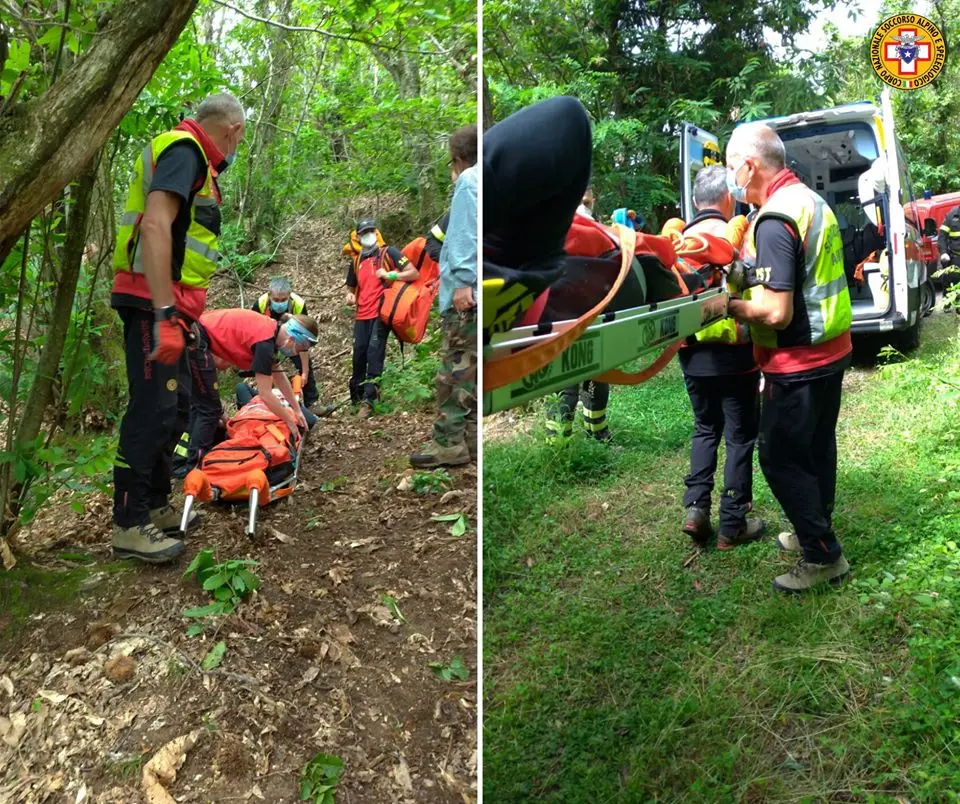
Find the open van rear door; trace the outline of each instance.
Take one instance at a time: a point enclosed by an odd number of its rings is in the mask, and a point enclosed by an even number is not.
[[[724,164],[720,150],[718,137],[688,122],[683,122],[680,145],[681,195],[680,210],[685,221],[690,222],[695,215],[692,196],[693,185],[696,174],[701,168],[716,164]]]
[[[881,96],[881,119],[884,154],[886,159],[886,178],[888,193],[888,242],[892,250],[890,256],[892,295],[895,311],[900,313],[911,326],[917,314],[917,303],[911,312],[908,296],[908,287],[917,288],[919,278],[915,256],[911,254],[911,259],[907,261],[907,229],[903,205],[910,203],[911,199],[907,197],[909,191],[900,178],[906,175],[906,166],[901,163],[897,145],[890,90],[884,87]]]

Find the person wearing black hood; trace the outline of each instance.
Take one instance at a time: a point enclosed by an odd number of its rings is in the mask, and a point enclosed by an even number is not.
[[[351,402],[362,405],[358,414],[365,418],[371,414],[373,403],[379,399],[379,379],[382,374],[389,330],[380,318],[380,309],[386,287],[397,281],[414,281],[420,273],[396,247],[378,245],[376,223],[372,218],[359,221],[356,229],[362,249],[355,261],[351,259],[346,276],[346,303],[355,308],[353,355],[353,370],[349,385]]]

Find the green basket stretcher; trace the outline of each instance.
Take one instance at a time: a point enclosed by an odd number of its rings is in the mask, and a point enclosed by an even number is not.
[[[483,393],[483,416],[508,409],[577,383],[585,381],[644,356],[654,356],[672,344],[693,334],[726,316],[729,295],[725,286],[686,296],[599,315],[580,337],[555,359],[536,372],[512,384]],[[493,336],[484,350],[484,363],[519,349],[534,345],[550,337],[554,324],[537,324],[516,328]]]

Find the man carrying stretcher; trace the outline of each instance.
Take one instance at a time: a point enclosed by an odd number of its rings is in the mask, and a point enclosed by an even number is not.
[[[318,327],[313,318],[303,315],[296,315],[281,323],[247,308],[206,311],[200,318],[198,337],[205,339],[218,363],[230,365],[242,371],[253,371],[258,394],[270,411],[286,424],[291,434],[307,428],[307,424],[289,380],[278,362],[278,352],[288,357],[307,350],[318,341]],[[201,424],[206,453],[212,445],[219,416],[210,416]],[[272,392],[275,384],[291,407],[286,408]]]

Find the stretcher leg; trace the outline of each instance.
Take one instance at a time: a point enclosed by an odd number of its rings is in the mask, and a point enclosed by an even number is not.
[[[255,488],[250,491],[249,500],[249,511],[247,533],[248,536],[253,536],[255,531],[256,515],[257,515],[259,496],[259,490]]]
[[[180,533],[186,533],[189,517],[194,500],[194,495],[190,494],[185,497],[184,507],[180,527]]]

